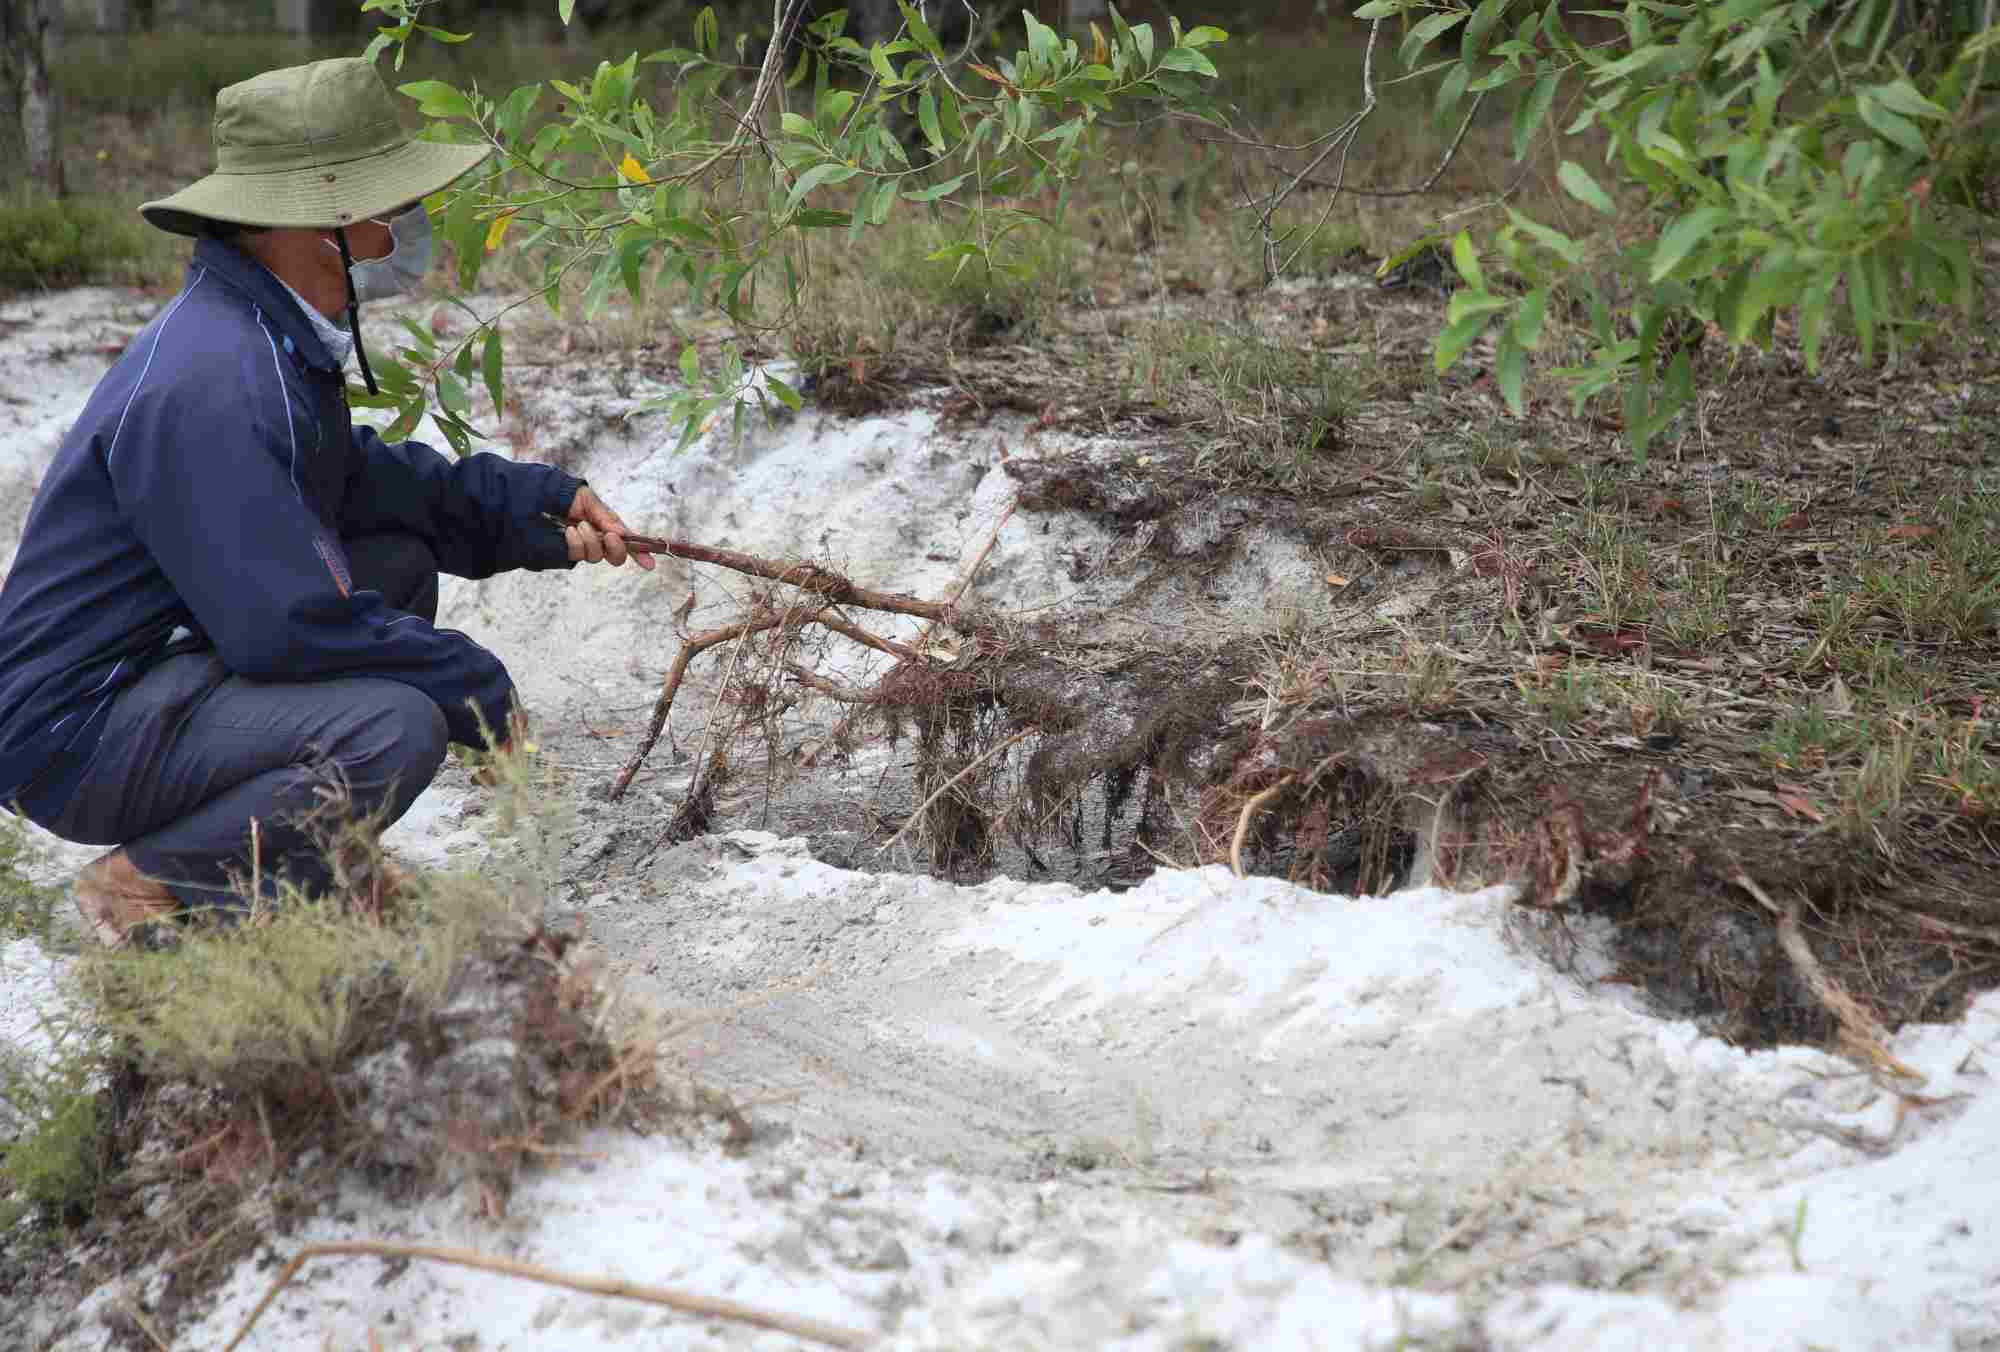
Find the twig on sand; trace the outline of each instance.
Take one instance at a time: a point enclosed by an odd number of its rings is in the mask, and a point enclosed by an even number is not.
[[[1240,813],[1232,842],[1230,854],[1232,869],[1237,878],[1247,877],[1242,857],[1243,848],[1254,816],[1264,805],[1293,783],[1294,776],[1288,773],[1284,778],[1264,789],[1246,801]]]
[[[1455,1290],[1471,1284],[1485,1277],[1517,1266],[1539,1256],[1568,1247],[1612,1229],[1610,1221],[1586,1226],[1546,1242],[1509,1253],[1463,1272],[1442,1284],[1442,1289]]]
[[[996,545],[1001,532],[1013,514],[1018,504],[1018,498],[1010,500],[994,524],[984,544],[962,577],[948,604],[955,607],[963,600]]]
[[[365,1256],[426,1260],[475,1269],[590,1294],[634,1300],[705,1318],[720,1319],[775,1331],[831,1347],[851,1349],[866,1348],[872,1340],[870,1334],[727,1301],[619,1280],[577,1275],[461,1249],[374,1241],[344,1241],[310,1244],[301,1248],[279,1273],[272,1286],[223,1350],[231,1352],[242,1342],[273,1301],[306,1262],[318,1257]]]
[[[1841,1034],[1835,1042],[1871,1071],[1888,1073],[1901,1078],[1922,1081],[1925,1076],[1892,1055],[1887,1048],[1888,1032],[1877,1019],[1825,971],[1805,938],[1799,919],[1800,906],[1796,898],[1787,907],[1781,908],[1739,867],[1730,879],[1776,919],[1778,943],[1798,971],[1801,980],[1834,1018]]]
[[[886,852],[898,843],[923,816],[930,806],[949,790],[986,762],[1030,735],[1032,730],[1024,730],[983,752],[930,794],[889,841],[878,848],[878,853]]]
[[[136,1300],[128,1296],[120,1296],[116,1302],[119,1308],[131,1321],[161,1352],[171,1352],[171,1345],[158,1329],[152,1320],[148,1319]]]

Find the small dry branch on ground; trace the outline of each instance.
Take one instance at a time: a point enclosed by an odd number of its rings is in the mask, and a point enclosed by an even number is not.
[[[718,1319],[788,1334],[806,1341],[837,1348],[864,1348],[873,1340],[868,1334],[793,1315],[662,1287],[655,1287],[618,1279],[575,1274],[455,1248],[376,1241],[337,1241],[305,1245],[292,1257],[224,1350],[236,1349],[306,1262],[321,1257],[372,1256],[387,1260],[417,1259],[462,1267],[595,1295],[620,1298],[656,1305],[704,1319]]]

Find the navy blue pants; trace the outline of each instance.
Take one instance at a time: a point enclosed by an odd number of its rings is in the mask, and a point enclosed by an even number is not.
[[[312,892],[326,886],[326,870],[304,820],[334,794],[345,794],[354,814],[376,814],[384,825],[399,818],[434,777],[447,751],[445,716],[428,695],[398,682],[365,676],[301,682],[255,682],[232,674],[210,650],[168,657],[115,700],[91,766],[70,801],[40,825],[66,840],[124,847],[140,872],[168,883],[183,903],[194,908],[235,905],[230,876],[249,877],[254,820],[259,868],[270,891],[282,877]],[[391,606],[434,621],[438,597],[437,561],[427,543],[409,535],[377,535],[345,541],[357,589],[379,590]]]

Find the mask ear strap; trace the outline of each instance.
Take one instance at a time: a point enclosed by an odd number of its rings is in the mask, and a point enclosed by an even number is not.
[[[335,232],[343,265],[347,294],[346,311],[360,369],[366,388],[371,396],[379,395],[379,391],[367,358],[360,328],[359,302],[351,273],[353,262],[347,237],[343,228],[336,227]]]

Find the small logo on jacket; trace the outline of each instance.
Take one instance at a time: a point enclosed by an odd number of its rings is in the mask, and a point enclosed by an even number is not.
[[[346,598],[351,595],[352,588],[351,579],[346,562],[339,548],[321,535],[315,539],[315,547],[329,571],[341,595]]]

